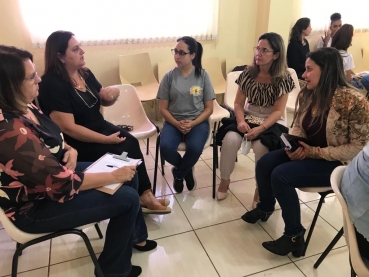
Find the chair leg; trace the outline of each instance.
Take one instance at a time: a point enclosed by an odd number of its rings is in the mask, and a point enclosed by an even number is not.
[[[21,244],[17,242],[16,245],[16,249],[17,249],[23,244]],[[22,250],[20,251],[19,252],[19,256],[23,255],[22,254]]]
[[[213,170],[212,174],[213,174],[212,184],[213,188],[212,191],[212,195],[213,199],[215,199],[216,189],[216,172],[218,161],[217,153],[217,149],[215,133],[214,131],[213,136]]]
[[[302,256],[305,256],[306,251],[310,241],[315,225],[317,220],[323,203],[326,196],[327,195],[332,192],[327,192],[329,193],[320,193],[321,197],[316,211],[311,225],[309,231],[309,232],[306,239],[305,246],[304,250],[303,251]]]
[[[19,251],[18,248],[17,248],[13,256],[12,265],[12,272],[11,277],[16,277],[17,275],[17,269],[18,263],[18,259],[21,254],[22,250]]]
[[[97,232],[100,239],[104,238],[103,237],[102,233],[99,227],[98,223],[97,222],[94,226]]]
[[[86,234],[82,231],[77,230],[80,231],[75,233],[82,237],[90,255],[91,258],[95,266],[95,273],[97,277],[104,277],[103,273],[101,269],[95,254],[90,242]]]
[[[159,152],[160,140],[161,136],[160,132],[159,132],[157,137],[155,153],[155,163],[154,176],[153,193],[155,197],[157,183],[157,179],[158,163]]]
[[[146,155],[149,155],[149,138],[147,138],[147,146]]]
[[[336,244],[338,241],[342,236],[344,232],[342,227],[340,230],[331,242],[326,249],[321,255],[314,265],[314,268],[317,269],[321,263],[322,263],[325,258]]]

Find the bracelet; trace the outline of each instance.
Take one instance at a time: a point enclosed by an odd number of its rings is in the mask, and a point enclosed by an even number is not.
[[[266,131],[267,129],[263,123],[259,126],[262,126]]]

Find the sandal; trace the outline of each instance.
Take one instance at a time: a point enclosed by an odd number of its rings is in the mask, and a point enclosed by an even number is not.
[[[143,215],[144,214],[166,214],[171,213],[171,208],[164,204],[166,204],[167,202],[169,206],[169,201],[170,200],[165,199],[160,199],[159,201],[160,205],[154,204],[154,205],[150,203],[146,202],[144,196],[149,193],[150,193],[153,195],[151,190],[146,190],[140,197],[140,201],[142,208]]]

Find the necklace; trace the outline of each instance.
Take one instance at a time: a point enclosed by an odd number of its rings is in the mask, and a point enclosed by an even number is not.
[[[312,109],[311,114],[314,118],[317,114],[317,108],[313,108],[315,109]]]
[[[98,99],[97,98],[89,88],[85,82],[86,90],[86,92],[89,92],[93,97],[94,99],[95,97],[95,101],[92,105],[88,105],[86,101],[84,99],[80,94],[76,88],[74,88],[74,89],[76,93],[88,108],[92,108],[98,101]]]
[[[79,81],[77,82],[77,86],[75,86],[75,88],[80,89],[85,88],[83,87],[87,85],[86,84],[84,78],[79,74],[78,74],[80,79],[82,82],[82,87],[79,83]]]

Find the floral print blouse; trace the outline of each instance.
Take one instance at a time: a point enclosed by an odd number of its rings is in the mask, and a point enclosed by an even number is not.
[[[62,134],[59,128],[56,124],[33,105],[28,106],[41,124],[39,125],[23,116],[19,116],[9,113],[2,113],[0,108],[0,206],[11,220],[16,220],[17,216],[27,213],[28,210],[32,208],[34,202],[46,199],[52,201],[56,201],[60,203],[72,199],[78,192],[83,180],[84,174],[80,172],[75,172],[66,168],[61,163],[64,153],[64,143]]]

